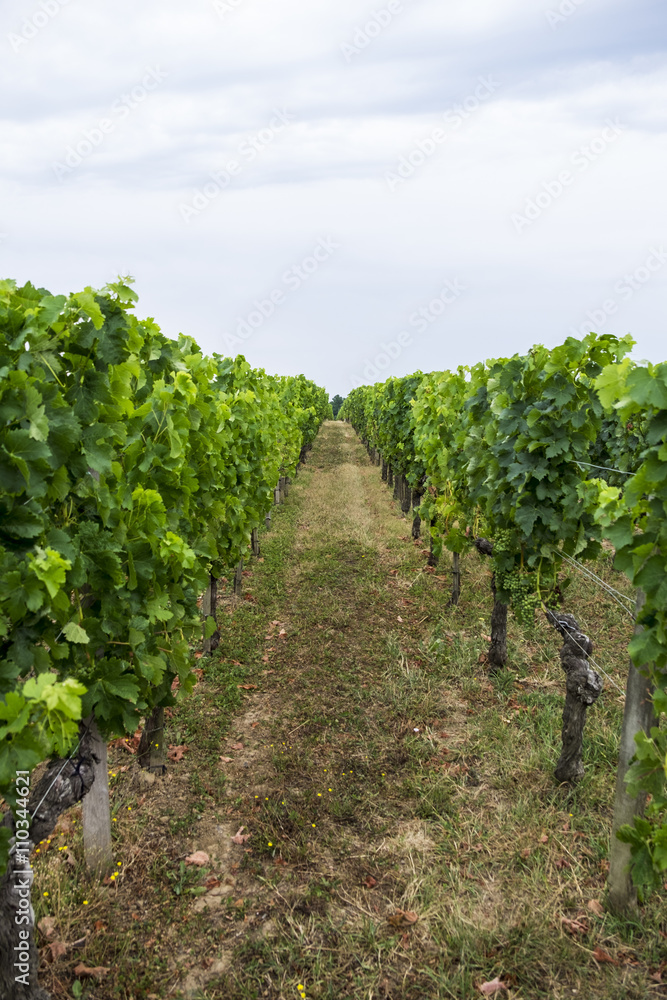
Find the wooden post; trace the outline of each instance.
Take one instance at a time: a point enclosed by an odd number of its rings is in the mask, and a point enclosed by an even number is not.
[[[507,620],[508,606],[498,599],[495,574],[493,573],[491,579],[491,587],[493,598],[493,606],[491,620],[491,640],[488,653],[489,670],[494,671],[501,669],[506,665],[508,656],[507,651]],[[493,543],[486,539],[477,537],[472,541],[480,555],[493,556]]]
[[[279,505],[281,501],[281,495],[280,486],[278,482],[274,490],[274,505]]]
[[[406,518],[410,511],[412,491],[405,476],[401,476],[401,506],[402,512]]]
[[[108,781],[107,743],[100,736],[94,716],[90,716],[85,724],[89,728],[91,752],[96,759],[93,766],[94,779],[92,785],[82,802],[84,855],[87,868],[100,877],[108,873],[113,865],[110,805]]]
[[[243,571],[244,561],[242,558],[236,567],[234,579],[234,594],[238,596],[242,595],[243,583]]]
[[[383,482],[388,482],[388,467],[387,463],[384,458],[381,458],[381,477]]]
[[[388,463],[387,468],[387,485],[392,488],[394,484],[394,475],[393,470],[390,463]]]
[[[251,542],[252,552],[255,557],[260,557],[260,547],[259,542],[258,529],[256,528],[252,530],[251,537]]]
[[[627,917],[637,908],[637,892],[629,872],[631,858],[630,845],[617,840],[616,833],[623,824],[633,825],[634,817],[643,815],[646,803],[646,792],[632,799],[629,795],[624,781],[630,765],[630,761],[636,750],[635,735],[643,730],[648,736],[656,721],[653,705],[653,686],[646,677],[640,675],[631,660],[629,666],[624,713],[620,742],[618,771],[616,780],[607,890],[607,905],[612,912],[621,917]],[[645,594],[638,589],[636,600],[636,616],[638,616],[645,602]]]
[[[460,554],[454,551],[452,559],[452,591],[451,604],[455,606],[458,605],[460,594],[460,585],[461,581],[460,570]]]
[[[508,605],[502,602],[497,595],[495,572],[491,578],[491,587],[493,598],[493,606],[491,618],[491,641],[488,653],[489,665],[492,672],[504,668],[508,660],[507,645],[507,627]]]
[[[423,494],[423,489],[420,487],[415,487],[412,491],[412,504],[414,515],[412,529],[412,538],[416,540],[420,538],[421,532],[421,518],[418,511]]]
[[[289,477],[284,477],[284,496],[286,499],[289,493],[289,486],[290,488],[291,481]]]
[[[437,567],[438,559],[436,555],[434,541],[432,531],[429,534],[430,541],[429,548],[429,555],[427,561],[427,565],[431,567]],[[431,519],[431,530],[435,525],[435,519]]]
[[[216,620],[217,592],[217,579],[211,575],[209,577],[209,585],[204,594],[202,604],[202,611],[205,622],[210,617]],[[211,637],[204,639],[202,648],[205,654],[210,654],[219,645],[220,634],[216,627],[216,630]]]
[[[162,775],[166,772],[166,758],[164,746],[164,708],[159,706],[154,708],[150,716],[146,719],[137,754],[139,765],[150,773]]]
[[[271,514],[267,513],[265,517],[265,528],[270,531],[271,525]]]

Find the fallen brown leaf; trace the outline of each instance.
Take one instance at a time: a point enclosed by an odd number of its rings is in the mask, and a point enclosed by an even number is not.
[[[418,918],[418,914],[413,911],[407,911],[397,910],[387,918],[389,923],[393,926],[400,927],[407,925],[411,925],[417,922]]]
[[[238,688],[246,690],[257,689],[257,685],[253,684],[240,684],[236,686],[238,687]]]
[[[186,863],[201,866],[208,864],[210,860],[209,856],[206,852],[198,851],[185,858]]]
[[[485,995],[493,995],[501,991],[507,991],[508,989],[507,985],[502,982],[497,976],[494,980],[481,984],[478,988],[481,993]]]
[[[603,949],[599,946],[597,946],[592,953],[595,960],[601,963],[607,963],[618,966],[619,962],[613,958]]]
[[[210,876],[205,882],[204,884],[207,889],[210,890],[217,887],[221,885],[221,880],[214,876]]]
[[[234,758],[227,756],[220,756],[220,760],[225,763],[232,762]]]
[[[173,745],[169,745],[169,749],[167,755],[169,760],[175,761],[179,761],[183,759],[184,755],[190,748],[186,745],[181,745],[177,746]]]
[[[368,888],[373,888],[377,885],[377,881],[373,876],[368,876],[364,881],[364,885]]]
[[[44,937],[47,939],[51,938],[55,933],[55,929],[56,921],[54,917],[50,916],[46,916],[37,923],[38,928]]]
[[[574,935],[587,933],[588,928],[585,923],[577,920],[573,920],[563,917],[561,921],[565,930]]]
[[[236,743],[232,744],[231,743],[230,748],[234,750],[240,750],[244,749],[244,745],[241,741]]]
[[[605,913],[604,909],[601,903],[597,900],[590,900],[587,905],[587,908],[596,915],[600,917],[604,917]]]
[[[235,836],[231,837],[231,841],[236,844],[241,845],[245,844],[250,838],[251,835],[247,834],[243,834],[243,830],[247,827],[243,826],[240,827]]]
[[[132,754],[136,754],[138,743],[134,746],[134,741],[124,738],[119,738],[111,741],[108,745],[112,748],[118,748],[126,750]]]
[[[76,976],[83,977],[85,976],[92,977],[99,980],[104,978],[109,973],[110,969],[102,966],[91,968],[80,962],[73,971]]]
[[[64,957],[67,953],[68,949],[68,945],[60,941],[54,941],[49,944],[50,956],[50,961],[55,962]]]

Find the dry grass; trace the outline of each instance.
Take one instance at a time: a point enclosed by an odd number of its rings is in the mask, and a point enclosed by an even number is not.
[[[251,600],[222,599],[219,614],[223,641],[191,698],[173,714],[168,742],[189,747],[166,779],[147,786],[130,756],[114,750],[113,804],[121,877],[111,885],[92,885],[82,871],[78,836],[68,837],[74,869],[53,851],[37,864],[40,908],[55,915],[60,939],[70,942],[87,935],[84,948],[44,968],[44,980],[59,997],[82,995],[99,1000],[180,997],[214,1000],[296,997],[371,1000],[477,997],[479,984],[501,976],[511,1000],[642,1000],[667,995],[662,982],[666,923],[657,901],[647,904],[637,925],[618,922],[602,911],[621,698],[608,686],[587,725],[587,775],[575,789],[557,787],[552,774],[558,751],[562,689],[556,634],[540,621],[527,631],[510,624],[510,666],[499,678],[488,679],[483,661],[490,608],[487,568],[476,554],[463,560],[463,597],[458,608],[448,606],[448,571],[425,572],[425,556],[348,426],[328,423],[274,523],[246,580]],[[596,658],[622,688],[631,625],[583,579],[569,590],[568,602],[594,637]],[[79,959],[111,970],[99,983],[73,976]],[[183,863],[192,850],[205,850],[210,860],[203,870]],[[251,838],[245,845],[232,844],[231,837],[242,825]],[[620,586],[606,559],[599,570]]]

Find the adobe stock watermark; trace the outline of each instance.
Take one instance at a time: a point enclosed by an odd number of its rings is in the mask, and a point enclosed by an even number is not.
[[[394,171],[385,173],[385,178],[392,194],[408,180],[412,178],[416,172],[438,149],[447,140],[447,133],[442,127],[436,127],[422,139],[418,140],[410,152],[399,158],[397,166]],[[452,129],[458,128],[475,113],[475,111],[499,89],[500,84],[490,76],[480,77],[474,91],[460,102],[447,109],[442,116],[443,122]]]
[[[545,10],[545,17],[552,29],[563,23],[577,11],[587,0],[561,0],[556,9]]]
[[[164,81],[168,74],[158,67],[148,69],[141,81],[129,91],[122,94],[111,106],[110,113],[113,117],[101,118],[93,128],[84,130],[80,139],[66,147],[63,160],[52,162],[52,169],[56,177],[61,183],[101,146],[107,136],[115,131],[119,123],[123,121],[147,99]]]
[[[232,13],[244,4],[245,0],[212,0],[213,8],[221,19],[223,19],[230,13]]]
[[[247,314],[238,316],[234,333],[225,332],[222,336],[226,348],[233,350],[244,345],[274,314],[288,299],[290,295],[298,291],[332,256],[341,246],[330,236],[320,238],[310,254],[283,272],[280,286],[275,287],[263,298],[254,299],[253,307]]]
[[[33,881],[33,872],[30,860],[30,816],[28,805],[30,790],[30,772],[26,770],[17,770],[15,779],[17,800],[17,807],[15,811],[15,842],[14,849],[16,858],[11,874],[14,881],[12,890],[16,897],[14,921],[18,928],[18,944],[13,947],[15,952],[13,966],[16,970],[15,981],[27,987],[30,986],[30,930],[35,922],[31,904],[31,889]]]
[[[460,297],[467,288],[457,279],[445,280],[438,293],[427,303],[417,308],[408,316],[408,325],[412,330],[402,330],[395,338],[380,344],[380,351],[372,358],[366,359],[361,377],[351,377],[351,385],[355,387],[379,381],[382,375],[401,354],[414,343],[414,333],[420,334],[426,331],[430,325],[437,321]]]
[[[252,162],[273,143],[276,137],[295,120],[296,116],[283,109],[274,109],[273,115],[267,127],[243,139],[237,149],[237,158],[229,160],[224,166],[208,175],[210,179],[201,187],[196,189],[191,202],[179,204],[179,212],[184,222],[188,224],[205,210],[212,201],[231,184],[233,178],[241,174],[245,166]]]
[[[353,58],[358,55],[372,43],[394,20],[396,16],[405,10],[402,0],[388,0],[384,7],[373,11],[371,16],[363,25],[359,25],[355,28],[351,43],[347,42],[341,43],[340,48],[346,62],[350,64]]]
[[[522,213],[512,213],[511,220],[518,235],[535,223],[565,192],[575,181],[578,175],[585,173],[593,163],[601,157],[625,130],[627,126],[622,124],[617,120],[607,119],[605,123],[606,127],[585,146],[581,146],[570,155],[569,161],[576,169],[577,173],[567,169],[560,171],[556,178],[542,182],[541,189],[534,198],[527,199]]]
[[[570,327],[570,333],[578,339],[587,335],[592,330],[598,332],[606,323],[609,318],[618,312],[620,303],[628,302],[637,292],[642,290],[658,271],[667,264],[667,251],[661,247],[651,247],[648,255],[642,263],[631,272],[627,273],[613,283],[613,290],[617,297],[605,299],[600,306],[586,312],[586,320],[577,327]]]
[[[7,38],[12,49],[16,54],[27,44],[38,35],[40,31],[50,23],[57,15],[63,6],[67,5],[71,0],[40,0],[39,7],[29,17],[25,18],[18,33],[8,33]]]

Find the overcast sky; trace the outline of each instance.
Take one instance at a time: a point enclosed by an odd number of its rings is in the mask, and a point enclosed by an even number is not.
[[[419,370],[444,369],[523,351],[536,341],[550,345],[589,331],[634,335],[637,358],[667,358],[667,4],[661,0],[188,0],[5,0],[0,11],[1,76],[3,88],[0,172],[0,258],[2,275],[65,294],[131,273],[140,299],[137,314],[153,316],[168,336],[189,333],[207,353],[244,354],[253,365],[278,373],[303,373],[343,396],[353,385]]]

